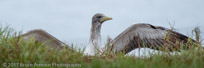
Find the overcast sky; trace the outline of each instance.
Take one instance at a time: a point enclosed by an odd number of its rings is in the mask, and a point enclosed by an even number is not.
[[[118,35],[124,30],[131,25],[137,23],[148,23],[154,25],[161,26],[169,28],[170,26],[169,22],[174,25],[178,32],[180,32],[186,35],[189,35],[194,27],[200,26],[203,35],[204,25],[204,0],[0,0],[0,23],[3,25],[7,24],[16,31],[22,31],[24,33],[30,30],[37,29],[42,29],[48,32],[57,38],[69,44],[72,43],[80,45],[87,45],[90,36],[91,20],[92,16],[97,13],[102,13],[113,18],[113,20],[105,22],[102,27],[101,35],[102,35],[103,44],[108,36],[114,38]]]

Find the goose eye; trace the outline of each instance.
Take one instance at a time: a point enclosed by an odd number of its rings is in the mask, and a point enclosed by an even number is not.
[[[97,18],[102,18],[102,16],[98,16]]]

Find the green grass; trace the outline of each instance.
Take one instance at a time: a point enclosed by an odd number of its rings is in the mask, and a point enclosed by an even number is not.
[[[187,51],[183,51],[172,55],[167,52],[165,53],[151,54],[150,57],[142,57],[130,56],[126,56],[122,54],[116,55],[110,55],[108,54],[104,56],[83,56],[83,54],[81,51],[77,52],[74,52],[64,48],[62,50],[52,49],[46,46],[44,46],[40,43],[36,43],[31,40],[28,42],[23,41],[21,38],[13,38],[16,37],[16,34],[11,34],[12,32],[7,28],[0,28],[0,66],[1,68],[10,67],[14,68],[25,67],[41,68],[44,67],[48,68],[51,67],[53,68],[58,67],[65,67],[86,68],[204,68],[204,51],[201,47],[193,48],[192,48]]]

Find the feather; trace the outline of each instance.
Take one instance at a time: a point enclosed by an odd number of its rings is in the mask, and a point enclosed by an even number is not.
[[[144,47],[155,49],[159,50],[159,48],[166,47],[168,48],[168,46],[171,48],[176,48],[176,41],[179,41],[177,42],[182,43],[181,41],[185,41],[183,43],[187,43],[188,37],[184,35],[179,33],[166,28],[158,26],[154,26],[149,24],[140,23],[142,24],[135,24],[131,26],[124,31],[112,41],[114,45],[112,50],[115,54],[116,53],[122,52],[127,53],[135,49],[135,48]],[[167,38],[165,43],[165,37]]]

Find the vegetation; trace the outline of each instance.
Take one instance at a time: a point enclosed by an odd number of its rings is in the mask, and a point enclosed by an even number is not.
[[[17,68],[22,67],[27,67],[40,68],[44,67],[48,68],[50,67],[54,68],[59,67],[65,67],[86,68],[204,68],[204,50],[199,46],[193,47],[186,51],[178,52],[174,54],[169,54],[171,53],[167,52],[152,54],[151,53],[149,57],[126,56],[123,54],[114,55],[106,54],[102,56],[84,56],[82,52],[82,51],[77,52],[71,51],[65,48],[61,50],[56,49],[52,49],[46,46],[45,45],[44,47],[42,43],[36,43],[31,40],[28,41],[30,42],[26,42],[20,38],[16,37],[16,33],[12,34],[11,30],[8,28],[0,28],[0,67],[2,68],[9,67],[7,68],[13,67]],[[193,43],[192,46],[196,46]]]

